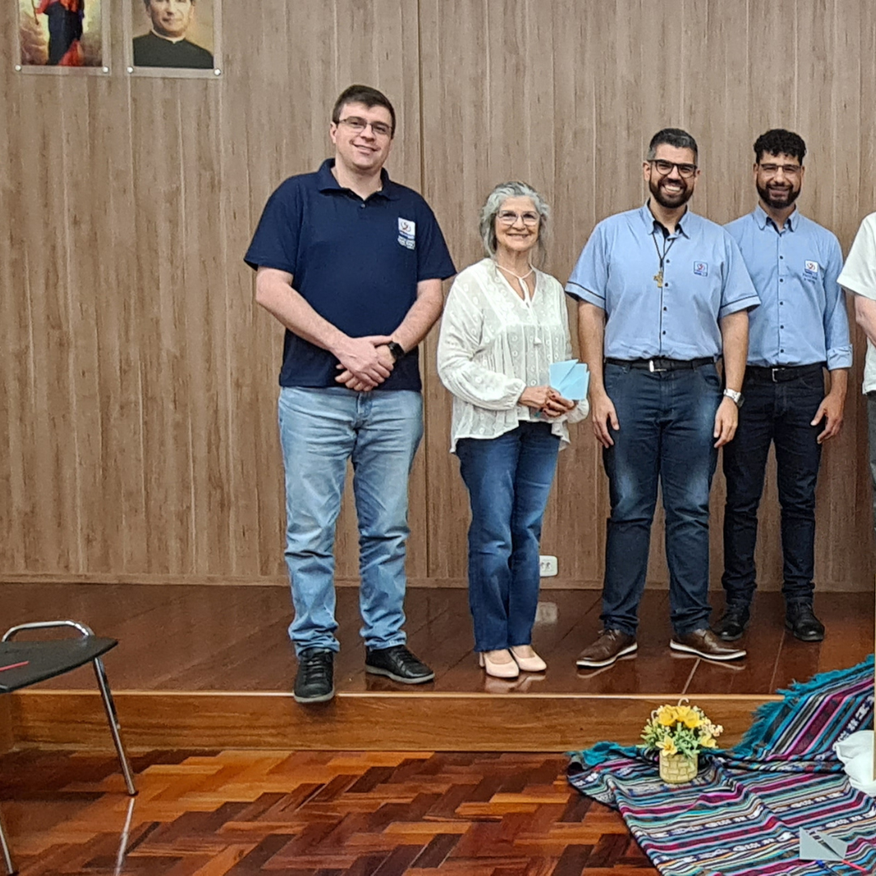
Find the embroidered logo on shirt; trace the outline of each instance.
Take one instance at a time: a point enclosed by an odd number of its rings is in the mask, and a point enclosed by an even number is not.
[[[809,260],[804,261],[804,277],[810,279],[818,279],[819,265],[817,261]]]
[[[412,220],[405,219],[400,217],[398,220],[398,231],[399,229],[398,243],[403,246],[411,250],[415,249],[415,241],[416,223]]]
[[[708,264],[704,262],[695,262],[693,270],[695,275],[702,276],[708,276]]]

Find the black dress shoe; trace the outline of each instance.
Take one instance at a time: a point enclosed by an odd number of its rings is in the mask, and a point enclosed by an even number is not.
[[[401,683],[410,684],[424,683],[434,679],[434,672],[414,655],[404,645],[399,645],[383,649],[374,649],[366,648],[365,669],[366,673],[384,676]]]
[[[334,652],[328,649],[316,648],[304,649],[298,656],[299,665],[294,687],[293,695],[296,702],[301,703],[317,703],[329,701],[334,696],[333,675],[333,664]]]
[[[805,642],[818,642],[823,640],[825,631],[823,624],[815,616],[811,605],[806,603],[792,603],[787,606],[786,613],[785,628],[791,632],[798,639]]]
[[[729,603],[722,617],[713,628],[713,632],[724,641],[734,641],[741,638],[749,622],[750,614],[748,605]]]

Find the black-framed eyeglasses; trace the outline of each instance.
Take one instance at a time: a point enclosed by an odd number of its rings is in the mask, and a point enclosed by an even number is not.
[[[689,163],[680,163],[672,162],[660,159],[646,159],[657,171],[661,176],[665,176],[671,173],[674,168],[678,170],[679,175],[683,178],[688,179],[694,176],[697,170],[697,165]]]
[[[337,124],[341,124],[345,125],[351,130],[357,134],[363,132],[366,128],[370,126],[372,131],[375,136],[386,137],[390,137],[392,133],[392,127],[382,122],[369,122],[360,117],[353,116],[338,120]]]
[[[768,163],[758,165],[761,171],[767,176],[775,176],[781,170],[785,176],[794,177],[798,176],[802,170],[802,165],[778,164]]]
[[[502,224],[506,226],[512,226],[520,219],[526,227],[533,227],[539,224],[540,218],[539,213],[530,211],[519,214],[513,211],[502,211],[497,214],[497,220]]]

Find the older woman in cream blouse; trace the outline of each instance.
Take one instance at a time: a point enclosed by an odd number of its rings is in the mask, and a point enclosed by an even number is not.
[[[514,679],[521,671],[543,671],[547,666],[530,645],[539,592],[539,545],[543,516],[556,469],[558,449],[569,440],[566,423],[583,419],[589,411],[586,400],[575,405],[548,386],[550,364],[572,358],[564,291],[557,279],[533,267],[533,253],[543,256],[549,209],[541,196],[525,183],[511,182],[496,186],[482,209],[480,229],[487,257],[462,271],[452,284],[443,317],[438,348],[438,374],[453,397],[451,451],[458,455],[462,477],[469,492],[472,518],[468,536],[469,598],[475,633],[475,648],[488,675]]]

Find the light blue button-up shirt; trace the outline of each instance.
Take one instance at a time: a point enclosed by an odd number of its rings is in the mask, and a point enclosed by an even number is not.
[[[568,294],[602,308],[606,314],[604,356],[627,360],[665,357],[682,360],[721,356],[722,339],[718,320],[737,311],[756,307],[760,303],[734,239],[720,226],[688,210],[668,238],[646,204],[641,208],[612,216],[598,223],[580,256],[565,289]],[[663,287],[656,281],[664,246]]]
[[[788,218],[781,232],[759,204],[754,211],[725,226],[738,244],[762,304],[750,316],[748,363],[759,366],[796,366],[826,362],[829,370],[849,368],[853,362],[844,292],[837,282],[842,266],[842,253],[837,239],[831,232],[795,211]]]

